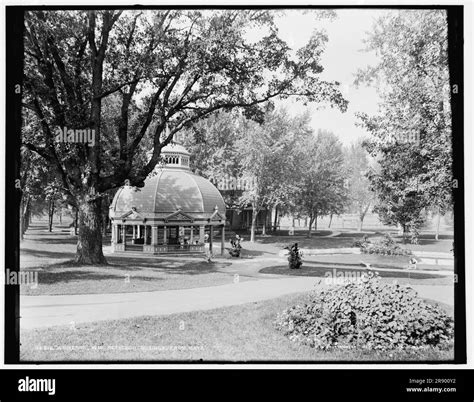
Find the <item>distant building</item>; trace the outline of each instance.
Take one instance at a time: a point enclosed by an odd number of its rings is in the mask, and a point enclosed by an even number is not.
[[[226,211],[226,218],[228,225],[229,229],[234,230],[250,230],[252,222],[253,211],[251,205],[243,209],[229,207]],[[257,231],[261,231],[265,224],[266,230],[270,230],[272,224],[271,219],[271,210],[265,209],[259,212],[257,216],[256,227]]]
[[[251,203],[242,208],[242,207],[235,204],[244,191],[251,188],[252,184],[250,180],[232,178],[228,176],[224,177],[213,181],[213,183],[221,193],[226,203],[226,221],[227,227],[231,230],[250,230],[252,222],[253,210]],[[257,230],[261,230],[265,224],[267,231],[271,226],[271,210],[263,209],[258,213],[256,224]]]

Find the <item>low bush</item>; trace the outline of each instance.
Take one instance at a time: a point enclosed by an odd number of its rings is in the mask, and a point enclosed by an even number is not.
[[[366,237],[361,241],[356,241],[353,243],[353,247],[359,247],[362,253],[369,254],[394,255],[412,255],[411,250],[400,247],[392,237],[388,234],[384,234],[383,238],[376,241],[372,244]]]
[[[277,329],[283,332],[291,340],[321,349],[340,348],[350,348],[384,350],[432,347],[447,348],[452,344],[454,325],[452,318],[439,308],[423,301],[411,287],[394,284],[382,283],[377,273],[370,271],[362,276],[361,281],[339,286],[311,294],[308,303],[291,307],[279,314],[275,323]]]

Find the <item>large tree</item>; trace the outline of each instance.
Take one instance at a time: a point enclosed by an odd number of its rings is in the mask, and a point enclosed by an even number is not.
[[[430,208],[438,210],[441,214],[450,209],[452,202],[452,160],[449,74],[447,56],[447,29],[446,12],[441,10],[405,10],[390,12],[378,19],[367,39],[367,50],[377,52],[379,63],[359,73],[357,82],[374,83],[380,95],[379,114],[372,116],[360,114],[361,122],[371,135],[366,144],[367,149],[379,161],[379,169],[373,171],[371,177],[372,185],[378,197],[376,208],[387,223],[397,223],[406,231],[411,229],[415,235],[423,220],[423,209]]]
[[[214,114],[194,125],[190,133],[184,137],[183,142],[191,152],[191,167],[215,183],[221,191],[228,206],[236,208],[252,207],[253,215],[251,230],[251,241],[255,240],[256,220],[258,212],[273,208],[285,211],[289,209],[294,201],[294,195],[297,190],[296,184],[302,140],[311,134],[308,114],[291,117],[285,109],[274,110],[270,104],[260,123],[247,118],[240,112],[222,112]]]
[[[243,192],[240,198],[241,207],[252,206],[251,241],[255,241],[255,234],[257,218],[260,211],[267,210],[281,206],[287,206],[293,203],[295,196],[298,192],[298,176],[300,165],[301,145],[311,133],[308,115],[298,116],[291,118],[284,109],[266,113],[264,121],[261,125],[250,121],[246,122],[243,135],[238,144],[242,174],[252,185]],[[265,235],[265,224],[262,231]]]
[[[317,222],[318,216],[342,213],[347,201],[347,191],[345,187],[344,166],[344,160],[342,146],[338,139],[333,133],[323,130],[319,130],[316,136],[308,138],[302,145],[302,150],[299,165],[300,178],[298,182],[299,190],[295,195],[295,202],[296,210],[305,215],[309,218],[308,234],[309,238],[311,235],[313,223]]]
[[[272,98],[295,96],[306,101],[327,103],[345,109],[346,104],[335,83],[319,79],[323,70],[320,59],[327,37],[317,29],[305,47],[294,51],[279,37],[272,12],[263,10],[230,10],[208,11],[191,10],[113,11],[37,11],[25,13],[24,107],[34,112],[42,130],[23,138],[23,144],[43,157],[60,178],[64,192],[79,210],[79,232],[76,261],[87,264],[107,263],[102,253],[101,212],[102,194],[121,185],[127,180],[133,185],[140,187],[159,160],[161,149],[171,141],[176,133],[217,110],[243,107],[250,116],[262,115],[259,107]],[[57,127],[72,129],[95,129],[95,143],[91,146],[85,144],[55,143]],[[265,34],[257,40],[248,37],[247,32],[255,27]],[[145,158],[145,151],[151,149],[151,158]]]

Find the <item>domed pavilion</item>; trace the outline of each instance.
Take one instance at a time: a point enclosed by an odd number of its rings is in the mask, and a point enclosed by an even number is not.
[[[143,189],[125,185],[118,190],[111,204],[109,214],[112,224],[112,252],[139,251],[150,254],[190,252],[204,252],[205,234],[208,234],[211,251],[214,238],[220,234],[221,246],[221,255],[224,251],[225,225],[226,210],[224,201],[218,189],[208,180],[192,172],[189,166],[189,152],[180,144],[170,144],[162,149],[161,154],[165,162],[157,165],[154,171],[146,180]]]

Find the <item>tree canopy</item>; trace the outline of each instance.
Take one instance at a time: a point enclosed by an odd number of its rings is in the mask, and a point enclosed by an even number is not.
[[[359,73],[356,82],[373,83],[378,90],[381,101],[378,115],[359,114],[361,123],[372,135],[365,144],[367,149],[378,161],[379,168],[371,173],[371,183],[378,197],[376,208],[385,222],[400,225],[406,230],[416,230],[423,221],[422,213],[425,208],[433,207],[443,213],[452,205],[452,144],[449,75],[447,59],[447,29],[446,12],[441,10],[403,10],[389,13],[378,19],[367,39],[367,50],[375,51],[381,62]]]
[[[327,37],[317,29],[306,45],[293,51],[279,36],[271,10],[125,10],[83,11],[70,10],[65,11],[28,11],[25,20],[25,57],[23,106],[34,113],[42,129],[22,138],[24,145],[44,158],[60,178],[63,192],[78,206],[80,223],[77,260],[84,263],[103,263],[100,233],[100,204],[102,194],[121,185],[127,180],[133,185],[142,186],[145,179],[159,161],[161,149],[171,141],[175,134],[216,111],[243,108],[247,116],[257,119],[264,114],[263,105],[271,99],[293,96],[304,101],[323,103],[345,110],[347,103],[338,89],[338,83],[321,80],[321,57]],[[93,129],[95,134],[95,145],[55,142],[57,127],[72,129]],[[266,33],[258,40],[250,40],[246,32],[257,26]],[[146,158],[144,152],[152,149],[151,158]]]
[[[342,213],[347,202],[347,192],[345,185],[344,154],[343,156],[342,145],[337,137],[331,132],[323,130],[319,130],[316,136],[308,137],[302,144],[301,149],[298,186],[299,190],[295,198],[295,203],[296,209],[309,217],[309,236],[311,235],[312,225],[317,219],[318,216]]]

